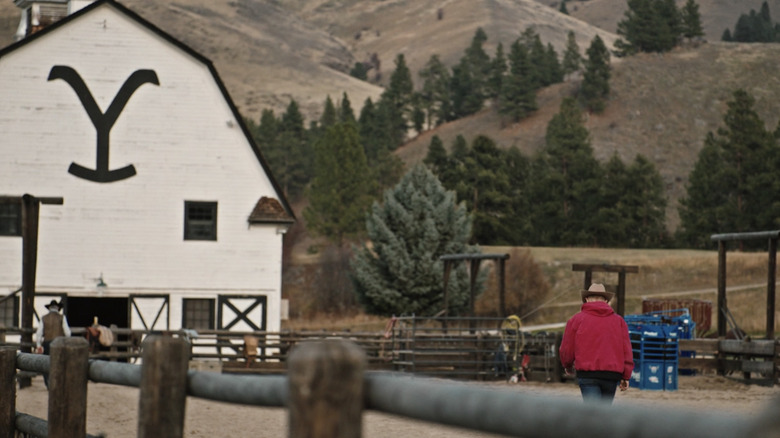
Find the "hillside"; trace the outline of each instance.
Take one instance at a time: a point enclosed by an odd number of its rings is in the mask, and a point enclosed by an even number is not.
[[[735,24],[741,14],[749,14],[751,9],[759,11],[763,2],[766,1],[776,22],[780,16],[780,0],[695,0],[698,5],[706,41],[719,41],[724,30],[728,28],[733,31]],[[567,0],[567,10],[571,16],[590,24],[610,32],[617,32],[617,23],[625,18],[624,14],[627,9],[627,1],[621,0]],[[535,0],[541,3],[556,9],[560,8],[560,0]],[[682,7],[688,0],[676,0],[678,7]]]
[[[756,110],[772,130],[778,122],[778,102],[780,98],[780,80],[775,73],[780,67],[780,44],[737,44],[715,42],[692,48],[681,48],[664,55],[644,54],[624,59],[613,65],[610,97],[606,111],[601,115],[589,114],[586,123],[596,157],[603,162],[615,154],[628,164],[639,152],[654,163],[665,181],[669,207],[667,211],[668,224],[673,230],[678,224],[677,208],[679,197],[684,196],[688,174],[695,163],[707,132],[715,132],[720,127],[729,101],[737,88],[744,88],[756,98]],[[547,123],[557,111],[561,100],[577,90],[578,81],[570,81],[541,91],[538,96],[540,110],[533,116],[516,124],[505,124],[495,112],[489,109],[471,117],[448,124],[427,132],[400,148],[397,153],[407,163],[416,162],[424,158],[432,135],[438,135],[448,147],[459,133],[470,140],[479,135],[488,135],[504,147],[516,146],[528,155],[543,145]]]
[[[380,86],[354,79],[346,74],[353,64],[375,54],[381,61],[382,79],[387,80],[397,54],[403,52],[417,85],[419,70],[433,53],[449,64],[458,61],[479,26],[489,35],[485,50],[492,56],[499,40],[506,47],[530,25],[562,54],[567,32],[572,29],[583,52],[597,33],[610,46],[617,36],[613,33],[627,6],[624,0],[568,0],[569,16],[557,12],[558,0],[444,0],[436,3],[407,0],[366,1],[362,0],[244,0],[232,2],[205,0],[119,0],[139,14],[212,60],[242,114],[256,120],[263,109],[270,108],[280,115],[293,97],[309,119],[317,118],[327,95],[337,99],[346,91],[356,112],[368,96],[376,100],[383,90]],[[717,43],[723,29],[733,26],[739,14],[760,8],[762,0],[697,0],[709,43],[680,49],[665,55],[646,55],[612,60],[612,92],[606,113],[588,117],[587,124],[597,158],[605,160],[615,153],[628,162],[640,152],[654,162],[666,181],[669,202],[668,223],[671,228],[678,226],[677,201],[685,192],[685,182],[706,134],[720,127],[726,104],[735,89],[744,88],[756,97],[759,113],[772,128],[777,122],[776,102],[780,101],[780,89],[776,73],[780,56],[778,45],[746,45]],[[529,155],[542,145],[547,122],[557,111],[562,98],[575,92],[577,80],[539,91],[539,112],[518,124],[508,124],[490,110],[419,135],[396,152],[407,164],[421,160],[434,133],[448,145],[458,133],[470,139],[479,134],[488,135],[504,147],[515,145]],[[0,47],[11,43],[21,14],[11,0],[0,0]],[[770,9],[780,17],[780,0],[769,0]]]

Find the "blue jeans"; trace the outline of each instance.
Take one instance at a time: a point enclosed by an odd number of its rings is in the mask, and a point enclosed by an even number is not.
[[[578,378],[578,383],[580,387],[582,396],[584,401],[599,401],[609,403],[611,404],[614,398],[619,382],[619,381],[601,379],[591,378]]]

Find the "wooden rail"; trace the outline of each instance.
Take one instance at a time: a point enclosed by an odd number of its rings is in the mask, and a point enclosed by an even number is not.
[[[543,397],[514,390],[509,391],[423,378],[412,379],[393,373],[367,373],[365,352],[353,342],[332,339],[301,343],[290,353],[287,377],[273,378],[266,376],[234,376],[186,371],[186,358],[189,346],[184,339],[167,336],[150,336],[144,343],[143,366],[96,361],[68,370],[68,384],[63,377],[67,364],[87,362],[87,342],[78,338],[59,338],[52,343],[52,356],[20,354],[8,346],[0,350],[0,394],[15,394],[12,376],[16,368],[51,372],[50,398],[67,390],[67,403],[50,402],[47,421],[14,412],[15,397],[0,397],[0,434],[0,438],[11,438],[17,433],[35,436],[82,438],[86,415],[87,377],[95,381],[139,387],[138,437],[182,438],[185,421],[185,399],[189,396],[224,402],[262,406],[287,407],[290,438],[361,438],[363,411],[369,409],[394,415],[489,433],[528,438],[548,438],[613,436],[687,438],[702,438],[747,436],[757,438],[777,437],[780,432],[780,398],[776,399],[758,416],[736,416],[713,412],[629,405],[585,404],[580,400]]]

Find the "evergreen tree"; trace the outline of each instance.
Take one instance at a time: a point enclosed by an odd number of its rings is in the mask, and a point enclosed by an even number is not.
[[[536,98],[536,88],[534,84],[533,68],[530,62],[527,49],[519,39],[512,44],[508,60],[509,62],[509,73],[503,82],[503,86],[499,103],[499,113],[510,116],[512,120],[516,122],[524,118],[537,109]]]
[[[385,104],[389,119],[393,127],[393,136],[394,144],[392,150],[404,142],[408,128],[408,116],[411,106],[411,101],[413,93],[413,82],[403,54],[398,54],[395,63],[396,67],[391,76],[389,84],[385,91],[382,94],[380,103]]]
[[[329,95],[328,95],[324,104],[324,108],[320,118],[320,125],[323,129],[327,129],[337,123],[338,115],[337,117],[335,105],[332,100]]]
[[[601,174],[600,165],[593,155],[588,132],[584,125],[583,116],[575,100],[567,97],[561,104],[559,112],[549,122],[546,135],[546,144],[534,160],[529,181],[529,203],[534,206],[531,215],[531,220],[537,245],[573,245],[598,243],[593,241],[598,225],[596,217],[599,205],[595,200],[601,183]]]
[[[473,218],[473,241],[483,245],[509,245],[513,239],[513,232],[509,218],[512,211],[512,189],[504,152],[498,148],[494,141],[487,137],[480,135],[473,140],[471,150],[465,168],[468,179],[462,179],[457,188],[458,198],[464,200]]]
[[[366,63],[360,62],[356,62],[353,67],[349,72],[350,76],[354,77],[361,80],[366,81],[368,80],[368,67]]]
[[[622,38],[615,42],[617,56],[624,56],[640,52],[667,52],[677,45],[678,38],[682,31],[680,15],[679,11],[676,7],[675,0],[627,0],[628,8],[625,13],[625,18],[618,23],[617,32]]]
[[[776,166],[780,155],[778,143],[774,133],[768,130],[754,109],[754,98],[743,90],[737,90],[728,105],[728,109],[724,117],[724,127],[718,129],[717,134],[708,134],[698,160],[689,178],[688,195],[680,202],[683,206],[680,212],[684,238],[691,244],[702,244],[696,236],[727,232],[743,232],[777,228],[776,219],[780,213],[776,201]]]
[[[507,60],[503,50],[503,45],[499,42],[497,46],[495,56],[491,62],[490,74],[488,78],[487,87],[487,96],[494,99],[499,98],[502,87],[503,81],[507,71]]]
[[[441,61],[438,55],[432,55],[431,57],[419,74],[423,81],[422,89],[423,107],[427,114],[429,129],[451,119],[451,111],[452,107],[450,99],[450,90],[451,76],[448,69]]]
[[[564,78],[562,67],[557,54],[552,44],[548,43],[545,56],[545,69],[547,73],[547,79],[550,83],[548,85],[562,82]]]
[[[355,116],[354,111],[351,106],[351,103],[346,92],[344,92],[342,96],[338,117],[339,122],[357,123]]]
[[[426,166],[437,176],[448,167],[448,158],[446,149],[445,149],[442,141],[438,135],[434,135],[431,140],[426,157],[423,161]]]
[[[701,21],[701,17],[699,11],[699,5],[693,0],[687,0],[681,11],[682,27],[682,35],[690,40],[696,38],[705,36]]]
[[[729,29],[725,29],[723,33],[721,39],[722,41],[727,42],[732,42],[733,40],[731,33]]]
[[[267,153],[266,157],[274,170],[274,175],[286,196],[295,199],[303,194],[303,189],[309,183],[313,162],[311,148],[302,115],[295,100],[292,99],[280,121],[272,123],[270,119],[274,116],[272,112],[264,113],[260,125],[260,130],[268,132],[275,131],[276,133],[274,140],[266,143]]]
[[[610,76],[609,53],[602,39],[596,35],[586,53],[585,69],[580,91],[582,100],[585,106],[590,110],[599,113],[605,109],[606,105],[606,100],[609,94],[609,82]]]
[[[564,75],[569,75],[578,71],[582,68],[583,58],[576,40],[576,37],[573,31],[568,31],[567,40],[566,50],[565,50],[562,64],[562,68]]]
[[[450,89],[451,93],[452,111],[452,115],[454,119],[462,118],[475,113],[482,109],[484,102],[484,97],[480,91],[481,85],[477,80],[473,71],[473,65],[464,57],[457,65],[453,66]]]
[[[397,156],[390,152],[395,146],[392,135],[393,128],[388,115],[387,105],[380,102],[380,105],[374,105],[368,97],[363,106],[358,123],[360,136],[367,161],[374,179],[378,184],[376,196],[381,196],[381,191],[395,184],[403,173],[403,164]]]
[[[748,15],[742,14],[737,21],[733,34],[729,33],[728,35],[724,32],[722,39],[725,41],[748,42],[778,42],[778,25],[773,23],[767,2],[763,2],[759,13],[752,9]],[[725,39],[730,36],[730,39]]]
[[[559,12],[560,12],[564,14],[569,15],[568,8],[567,10],[566,4],[566,0],[562,0],[560,5]]]
[[[628,217],[631,232],[625,245],[635,248],[649,248],[663,246],[666,240],[665,215],[666,203],[663,180],[653,164],[639,153],[627,170],[627,178],[621,202]]]
[[[483,47],[488,38],[482,28],[478,28],[475,32],[471,44],[467,49],[465,53],[465,59],[470,64],[476,91],[478,92],[479,96],[484,97],[486,93],[485,89],[490,72],[491,67],[489,54],[488,56]]]
[[[303,213],[307,223],[307,228],[314,233],[328,238],[340,246],[345,239],[360,235],[364,228],[365,215],[372,201],[372,195],[375,191],[373,179],[354,124],[348,123],[338,123],[327,128],[324,134],[315,145],[315,171],[308,195],[310,203]]]
[[[366,221],[366,227],[371,244],[356,251],[351,265],[356,294],[368,313],[388,316],[413,314],[420,316],[433,315],[443,310],[450,316],[465,308],[469,298],[469,275],[464,264],[455,265],[448,282],[448,309],[444,309],[443,283],[444,266],[440,258],[443,254],[476,253],[477,249],[467,244],[471,231],[471,219],[462,205],[457,205],[454,193],[446,191],[436,177],[422,164],[416,164],[395,187],[385,192],[382,205],[375,203]]]

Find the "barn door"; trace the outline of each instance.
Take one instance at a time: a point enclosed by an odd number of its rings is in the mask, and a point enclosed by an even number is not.
[[[218,295],[218,312],[217,319],[218,329],[238,331],[266,331],[267,301],[267,296],[243,295]]]
[[[170,330],[170,308],[169,304],[170,300],[169,295],[145,295],[129,295],[130,328],[135,329],[141,329],[149,331],[158,330]]]

